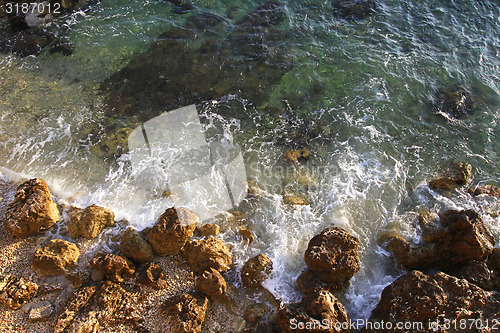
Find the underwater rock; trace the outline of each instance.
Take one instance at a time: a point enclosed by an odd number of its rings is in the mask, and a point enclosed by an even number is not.
[[[270,307],[263,303],[254,303],[249,306],[245,311],[244,316],[245,320],[250,323],[256,323],[268,313],[270,309],[268,308]]]
[[[99,253],[88,263],[92,268],[100,272],[109,280],[119,283],[123,282],[125,278],[126,279],[132,277],[135,272],[135,268],[132,262],[129,260],[120,256],[108,253]]]
[[[39,276],[51,276],[62,275],[76,268],[80,252],[78,248],[75,244],[59,239],[52,239],[47,245],[36,250],[33,255],[32,262],[32,267]]]
[[[183,251],[183,257],[191,268],[196,273],[200,273],[211,268],[213,268],[221,272],[228,271],[232,263],[232,256],[230,252],[230,248],[219,239],[211,237],[195,241],[188,241]]]
[[[171,317],[173,320],[173,331],[181,333],[197,333],[201,332],[201,327],[204,322],[208,306],[208,298],[200,295],[192,294],[183,294],[167,300],[164,304],[165,310]]]
[[[315,236],[310,240],[304,256],[305,261],[310,270],[321,280],[330,284],[343,285],[353,277],[360,269],[360,263],[358,251],[359,239],[351,235],[344,230],[338,227],[324,229],[320,234]]]
[[[28,281],[23,278],[12,275],[0,275],[0,304],[8,308],[15,309],[20,308],[24,303],[28,301],[31,297],[38,289],[38,284]]]
[[[90,282],[90,274],[89,272],[85,270],[78,269],[65,275],[65,278],[72,284],[74,288],[80,288],[86,285]]]
[[[180,0],[165,0],[168,2],[172,3],[175,7],[172,8],[172,12],[176,13],[177,14],[183,14],[187,13],[195,8],[194,4],[188,1]]]
[[[142,283],[152,288],[157,290],[166,289],[168,285],[165,279],[166,275],[162,268],[156,263],[151,262],[144,266],[138,278],[138,282]]]
[[[266,280],[272,271],[273,267],[272,261],[264,254],[260,254],[248,260],[244,265],[241,271],[241,280],[244,286],[248,288],[256,288],[262,286],[262,282]]]
[[[249,245],[253,243],[255,240],[253,232],[244,227],[240,227],[238,231],[239,234],[242,238],[244,243]]]
[[[377,6],[376,2],[372,0],[342,0],[344,1],[339,1],[334,4],[335,10],[336,15],[345,19],[352,20],[358,20],[363,19],[375,13],[375,10]]]
[[[276,25],[282,10],[279,5],[269,4],[243,18],[235,27],[229,39],[222,32],[215,34],[209,29],[205,29],[207,25],[218,24],[219,19],[208,15],[201,17],[188,19],[184,27],[173,28],[160,35],[147,52],[138,55],[131,60],[128,65],[104,81],[100,88],[106,99],[108,117],[129,118],[136,122],[146,121],[167,110],[173,110],[186,105],[195,104],[229,95],[235,95],[248,100],[255,105],[262,105],[272,91],[272,86],[278,83],[292,65],[283,38],[271,39],[271,32],[277,30]],[[258,52],[258,57],[248,57],[243,54]],[[197,29],[203,28],[199,31],[193,31],[193,24]],[[250,46],[250,52],[241,49]],[[233,116],[243,116],[239,113]],[[232,109],[227,112],[236,112]]]
[[[33,303],[30,308],[28,319],[29,322],[40,322],[47,321],[52,315],[54,311],[53,307],[52,306],[49,302],[45,301],[41,301],[39,302]]]
[[[500,198],[500,188],[496,186],[490,185],[481,185],[473,188],[469,188],[468,191],[471,194],[475,196],[484,195]]]
[[[76,238],[79,236],[89,239],[95,238],[103,229],[114,225],[114,212],[110,209],[93,205],[92,205],[82,210],[78,210],[71,215],[68,225],[68,230],[71,237]]]
[[[212,268],[205,271],[197,278],[196,282],[196,286],[197,290],[203,293],[208,296],[219,296],[225,293],[227,287],[226,282],[223,276],[216,270]]]
[[[195,232],[198,235],[203,237],[216,236],[220,233],[220,229],[219,225],[215,224],[204,224],[206,225],[198,226],[196,227]]]
[[[309,205],[310,201],[302,195],[289,191],[288,191],[284,193],[283,198],[283,203],[289,205]]]
[[[133,261],[137,263],[144,263],[154,260],[154,255],[153,250],[150,244],[144,239],[142,237],[140,233],[132,227],[129,227],[125,232],[122,238],[120,245],[120,251],[128,258]]]
[[[15,236],[23,238],[37,233],[53,226],[60,218],[58,209],[51,195],[47,185],[42,179],[35,178],[27,181],[19,186],[16,191],[14,200],[9,205],[5,214],[5,229]]]
[[[373,329],[373,323],[389,322],[394,323],[419,322],[425,325],[430,322],[436,322],[443,326],[443,319],[459,323],[462,319],[467,322],[475,320],[484,323],[500,317],[500,300],[490,292],[485,291],[473,284],[461,279],[439,272],[433,275],[426,275],[419,271],[413,271],[401,277],[385,288],[378,304],[372,313],[367,325],[361,332],[382,332],[382,330]],[[394,327],[393,332],[417,332],[428,331],[424,328],[404,329]],[[478,331],[473,327],[472,331]]]
[[[215,27],[226,20],[225,18],[219,15],[212,13],[200,13],[189,16],[186,21],[186,27],[190,28],[191,27],[196,29],[200,31],[204,31]]]
[[[439,173],[438,177],[434,178],[429,181],[429,186],[434,189],[445,191],[450,191],[458,187],[465,185],[470,182],[472,174],[472,167],[469,163],[461,162],[452,162],[442,167],[438,172]]]
[[[294,163],[296,164],[302,161],[307,160],[309,159],[310,155],[310,151],[306,148],[300,148],[302,149],[294,150],[290,150],[285,152],[283,156],[284,156],[285,161]]]
[[[441,112],[454,118],[459,118],[474,113],[478,109],[480,101],[478,99],[469,89],[462,85],[461,85],[454,89],[447,89],[443,88],[439,89],[434,98],[434,108],[439,112]]]
[[[178,254],[182,250],[189,238],[191,238],[199,220],[195,213],[183,207],[176,208],[172,207],[167,209],[158,219],[155,225],[148,234],[147,238],[153,249],[154,253],[161,256]]]
[[[325,290],[323,290],[303,297],[301,302],[288,305],[279,310],[278,315],[278,325],[283,333],[300,332],[309,332],[313,333],[320,332],[343,332],[347,333],[351,331],[349,324],[350,318],[342,303],[332,294]],[[295,328],[293,327],[292,323],[295,323]],[[329,323],[326,325],[323,323]]]

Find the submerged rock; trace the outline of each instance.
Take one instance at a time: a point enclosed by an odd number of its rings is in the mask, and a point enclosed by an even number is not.
[[[200,273],[211,268],[213,268],[220,272],[228,271],[232,263],[232,256],[230,252],[230,248],[219,239],[211,237],[200,240],[188,242],[183,252],[183,257],[191,268],[196,273]]]
[[[53,226],[60,218],[58,209],[51,195],[47,185],[42,179],[35,178],[27,181],[19,186],[16,191],[14,200],[9,205],[5,214],[5,228],[12,234],[17,237],[26,237],[37,233]]]
[[[356,20],[363,19],[375,13],[375,11],[377,6],[376,1],[370,0],[343,0],[337,2],[334,4],[335,10],[335,14],[340,17],[351,20]]]
[[[196,333],[201,332],[201,327],[205,320],[206,313],[208,306],[208,298],[193,294],[183,294],[167,300],[164,304],[165,310],[170,315],[173,320],[173,331],[181,333]]]
[[[197,278],[196,282],[196,286],[197,290],[203,293],[208,296],[219,296],[225,293],[227,287],[226,282],[223,276],[216,270],[212,268],[205,271]]]
[[[468,189],[468,192],[476,196],[481,195],[486,195],[494,197],[500,198],[500,188],[496,186],[490,185],[481,185],[476,187]]]
[[[273,264],[271,260],[264,254],[260,254],[248,260],[244,265],[241,271],[241,279],[244,286],[248,288],[255,288],[261,286],[263,281],[267,279],[271,272],[273,268]]]
[[[429,276],[419,271],[414,271],[399,278],[383,290],[380,301],[373,311],[368,323],[362,332],[383,332],[374,328],[374,323],[389,322],[394,323],[419,322],[425,325],[432,323],[445,324],[444,320],[459,323],[462,319],[466,322],[475,321],[483,323],[490,322],[492,318],[500,318],[500,300],[490,292],[485,291],[473,284],[469,283],[465,280],[456,278],[441,272]],[[433,331],[433,327],[424,326],[411,329],[394,327],[392,332],[412,332]],[[470,331],[478,331],[474,326]]]
[[[124,279],[132,277],[135,272],[135,267],[131,261],[120,256],[108,253],[98,253],[89,263],[91,267],[100,272],[108,279],[118,283],[123,282]]]
[[[100,207],[96,205],[92,205],[84,209],[77,211],[71,215],[68,225],[68,230],[71,237],[76,238],[79,236],[89,239],[95,238],[103,229],[114,225],[114,212],[108,208]]]
[[[41,322],[46,321],[51,317],[54,312],[54,310],[52,306],[49,302],[45,301],[40,301],[42,302],[38,302],[31,305],[28,317],[28,321],[31,322]]]
[[[51,276],[62,275],[76,268],[80,252],[78,248],[75,244],[59,239],[52,239],[47,245],[36,250],[33,255],[32,262],[32,268],[41,276]]]
[[[132,227],[129,227],[125,232],[122,238],[120,245],[120,251],[128,258],[137,263],[144,263],[154,260],[154,255],[153,250],[150,244],[144,239],[142,237],[140,233]]]
[[[90,273],[87,271],[78,269],[74,271],[69,273],[65,276],[68,281],[72,284],[74,288],[80,288],[86,285],[90,282]]]
[[[457,187],[465,185],[470,182],[472,174],[472,167],[469,163],[461,162],[453,162],[444,166],[439,172],[438,177],[434,178],[429,181],[429,186],[433,189],[443,190],[446,191],[450,191]]]
[[[239,235],[242,237],[243,241],[244,244],[248,244],[248,245],[252,244],[255,240],[255,238],[253,232],[249,230],[245,227],[240,227],[238,231]]]
[[[461,85],[454,89],[447,89],[443,88],[439,89],[434,98],[434,106],[437,111],[448,115],[454,118],[459,118],[474,113],[478,108],[480,103],[478,99],[469,89],[462,85]]]
[[[342,303],[332,294],[327,291],[323,290],[312,294],[305,296],[300,303],[291,304],[286,306],[279,310],[278,315],[278,325],[283,333],[300,332],[309,332],[313,333],[318,332],[351,332],[349,324],[350,318]]]
[[[310,241],[304,256],[305,261],[311,272],[315,274],[319,279],[329,284],[340,287],[346,284],[360,269],[360,263],[358,251],[359,239],[351,235],[339,227],[324,229],[320,234],[313,237]]]
[[[310,151],[306,148],[302,148],[302,149],[286,151],[283,156],[284,156],[285,161],[294,163],[298,163],[305,160],[308,160],[310,156]]]
[[[166,276],[164,270],[156,263],[151,262],[144,266],[138,278],[138,282],[142,283],[152,288],[157,290],[166,289],[168,285],[165,279]]]
[[[38,284],[28,281],[23,278],[12,275],[0,275],[0,304],[8,308],[15,309],[20,308],[25,302],[29,301],[31,297],[38,289]]]
[[[155,225],[148,234],[147,238],[152,247],[154,253],[161,256],[178,254],[182,250],[189,238],[191,238],[199,220],[195,213],[183,207],[177,208],[169,208],[159,217]]]

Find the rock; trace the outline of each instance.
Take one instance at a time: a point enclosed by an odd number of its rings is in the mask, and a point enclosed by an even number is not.
[[[340,288],[339,286],[330,284],[321,280],[311,271],[307,268],[297,279],[297,284],[300,290],[306,295],[315,293],[321,290],[333,291]]]
[[[114,225],[114,214],[112,210],[94,205],[92,205],[84,209],[77,211],[71,215],[68,225],[68,230],[71,237],[76,238],[79,236],[89,239],[95,238],[103,229]]]
[[[434,189],[445,191],[450,191],[460,186],[466,185],[470,181],[472,173],[472,167],[469,163],[459,162],[453,162],[443,167],[439,172],[439,176],[429,181],[429,186]]]
[[[197,226],[195,231],[197,235],[204,237],[215,236],[216,236],[220,233],[220,229],[219,225],[215,224],[206,224],[202,226]]]
[[[290,150],[285,152],[283,156],[284,156],[285,161],[294,163],[298,163],[305,160],[308,160],[310,156],[310,151],[306,148],[301,148],[303,149],[295,150]]]
[[[308,295],[303,298],[300,304],[295,303],[287,306],[279,310],[278,315],[278,325],[283,333],[296,332],[351,332],[350,325],[350,317],[341,302],[333,295],[327,291],[323,290],[312,294]],[[326,325],[322,324],[329,323]]]
[[[49,294],[61,292],[64,288],[64,286],[63,284],[59,282],[54,282],[56,283],[46,284],[48,283],[43,284],[39,287],[38,294],[40,296],[44,296]]]
[[[72,284],[74,288],[80,288],[86,285],[90,282],[90,274],[88,271],[82,270],[76,270],[74,271],[69,273],[65,276],[68,281]]]
[[[500,273],[500,248],[496,247],[498,248],[494,248],[488,258],[488,263],[494,270],[498,270]]]
[[[197,290],[203,293],[208,296],[219,296],[225,293],[226,289],[226,282],[222,275],[218,271],[213,268],[209,268],[209,269],[205,271],[197,278],[196,282],[196,286]]]
[[[241,271],[241,279],[244,286],[248,288],[255,288],[261,286],[263,281],[267,279],[272,270],[273,266],[272,261],[264,254],[260,254],[248,260],[244,265]]]
[[[179,208],[169,208],[161,215],[155,225],[148,234],[148,241],[151,245],[155,254],[162,256],[178,254],[183,248],[190,237],[192,237],[195,229],[199,220],[195,213],[185,208],[181,207]]]
[[[182,0],[165,0],[175,5],[176,6],[172,8],[172,12],[176,13],[177,14],[184,14],[194,9],[196,7],[191,2]]]
[[[404,267],[408,269],[422,269],[434,266],[441,266],[447,271],[455,269],[459,266],[463,265],[475,260],[483,261],[493,250],[495,239],[491,229],[482,220],[479,214],[472,210],[465,210],[461,211],[453,210],[448,210],[439,215],[439,220],[420,222],[423,230],[422,237],[422,242],[419,244],[414,244],[407,241],[401,237],[393,237],[387,242],[386,247],[396,258],[399,263]]]
[[[39,322],[46,321],[50,318],[54,311],[52,306],[49,302],[45,301],[41,301],[41,302],[34,303],[32,304],[29,312],[28,321],[31,322]]]
[[[76,290],[63,309],[58,318],[54,328],[54,333],[73,332],[96,332],[104,330],[108,327],[114,327],[118,325],[130,324],[132,331],[138,331],[141,318],[134,303],[135,295],[124,290],[119,284],[110,281],[106,281],[97,286],[86,287]],[[130,329],[123,329],[127,331]]]
[[[346,0],[335,3],[335,14],[343,18],[351,20],[358,20],[363,19],[375,13],[376,6],[376,2],[372,0]]]
[[[230,248],[219,239],[211,237],[200,240],[187,242],[187,243],[183,252],[183,257],[191,268],[196,273],[200,273],[211,268],[213,268],[220,272],[228,271],[232,263],[232,256],[230,252]]]
[[[252,244],[254,241],[254,235],[251,231],[244,227],[240,227],[239,232],[240,235],[243,239],[243,243],[248,244]]]
[[[18,187],[15,195],[15,199],[9,205],[5,214],[5,228],[16,237],[26,237],[47,229],[54,225],[60,218],[57,206],[53,200],[47,185],[42,179],[36,178],[27,181]]]
[[[359,239],[349,234],[339,227],[324,229],[320,234],[313,237],[310,241],[304,257],[305,261],[309,268],[319,279],[330,284],[341,286],[348,282],[360,269],[360,262],[358,253]]]
[[[8,308],[14,309],[18,309],[23,304],[28,301],[31,297],[38,289],[38,284],[25,280],[24,278],[11,275],[0,275],[0,304]]]
[[[382,332],[382,330],[370,329],[370,323],[379,323],[383,321],[392,323],[419,322],[425,324],[436,322],[443,326],[443,320],[460,323],[462,319],[466,322],[475,320],[483,323],[490,322],[492,318],[500,318],[500,300],[490,292],[485,291],[475,285],[470,283],[465,280],[456,278],[441,272],[429,276],[419,271],[413,271],[401,277],[385,288],[378,304],[373,311],[368,324],[361,332]],[[427,328],[405,329],[394,328],[391,332],[411,332],[434,331]],[[471,332],[479,331],[473,327]]]
[[[200,31],[204,31],[208,29],[211,29],[215,27],[226,20],[224,17],[213,13],[209,13],[205,12],[206,13],[198,13],[190,16],[186,21],[186,27],[193,27]]]
[[[165,309],[168,314],[170,314],[173,320],[173,331],[180,333],[184,332],[195,333],[201,332],[201,327],[205,319],[206,312],[208,307],[208,299],[205,297],[197,295],[183,294],[167,300],[164,304]]]
[[[129,227],[124,234],[121,241],[120,246],[120,251],[131,260],[137,263],[144,263],[154,260],[154,255],[153,250],[151,246],[147,241],[142,238],[141,234],[132,227]]]
[[[166,289],[168,286],[167,282],[165,279],[165,274],[162,268],[156,263],[151,262],[144,266],[143,268],[140,275],[139,274],[138,282],[145,284],[152,288],[157,290]]]
[[[80,252],[78,248],[75,244],[59,239],[52,239],[47,245],[36,250],[33,255],[32,262],[32,268],[41,276],[51,276],[62,275],[76,268]]]
[[[132,277],[135,272],[135,267],[131,261],[118,255],[107,253],[98,253],[89,263],[91,267],[100,272],[103,273],[106,278],[114,282],[121,283],[124,279]]]
[[[475,260],[470,262],[451,271],[450,274],[456,277],[467,280],[470,283],[474,284],[479,287],[485,290],[490,291],[494,290],[495,285],[494,276],[493,270],[484,262]]]
[[[301,195],[291,192],[286,192],[283,196],[283,202],[288,205],[308,205],[311,203],[308,199]]]
[[[254,303],[249,306],[245,311],[244,316],[245,320],[250,323],[256,323],[268,313],[270,309],[269,308],[266,304],[262,303]]]
[[[452,117],[455,118],[460,118],[472,114],[478,109],[480,102],[476,96],[467,88],[461,85],[453,89],[449,89],[443,88],[439,89],[434,98],[434,107],[437,111]]]
[[[492,185],[481,185],[474,188],[469,188],[468,191],[471,195],[472,194],[476,196],[481,195],[486,195],[494,197],[500,198],[500,188]]]

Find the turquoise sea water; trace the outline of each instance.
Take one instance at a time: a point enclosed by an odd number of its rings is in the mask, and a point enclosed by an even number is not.
[[[305,267],[303,256],[308,240],[324,228],[333,225],[341,226],[360,238],[361,271],[354,277],[349,288],[339,295],[353,318],[367,318],[385,286],[402,273],[376,240],[387,230],[396,230],[406,236],[419,238],[414,216],[422,209],[469,208],[486,211],[491,203],[471,198],[463,189],[444,195],[428,189],[426,182],[439,165],[450,160],[467,161],[473,165],[473,184],[490,184],[500,186],[500,131],[499,120],[500,68],[500,7],[498,1],[424,1],[378,0],[374,14],[362,19],[350,20],[335,16],[335,1],[283,1],[284,19],[276,28],[273,36],[280,52],[289,55],[291,65],[279,80],[266,88],[266,97],[258,103],[244,99],[235,92],[204,107],[201,116],[204,124],[213,124],[226,140],[234,140],[242,149],[249,179],[261,189],[261,195],[239,207],[248,215],[248,227],[255,232],[258,241],[250,247],[241,246],[237,234],[229,229],[222,237],[234,246],[238,269],[250,257],[264,251],[274,262],[274,273],[265,286],[286,303],[301,298],[294,281]],[[237,21],[263,3],[259,1],[198,1],[192,13],[180,15],[171,12],[172,5],[162,1],[113,0],[53,22],[76,48],[71,56],[43,53],[37,57],[0,56],[0,172],[6,177],[24,176],[45,178],[59,199],[85,206],[95,202],[112,208],[137,228],[150,227],[165,208],[157,193],[139,193],[129,163],[130,155],[115,148],[120,129],[139,125],[127,116],[108,117],[106,96],[100,88],[103,82],[149,48],[161,33],[183,25],[190,14],[211,13],[226,17],[216,37],[226,42]],[[432,102],[439,88],[452,89],[458,85],[468,86],[480,102],[474,113],[457,119],[435,111]],[[282,155],[285,150],[304,146],[311,151],[312,157],[302,168],[283,163]],[[283,203],[282,192],[289,189],[300,192],[310,201],[310,205],[292,207]],[[499,240],[500,218],[484,214]]]

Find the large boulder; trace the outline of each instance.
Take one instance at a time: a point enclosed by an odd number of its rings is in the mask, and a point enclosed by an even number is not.
[[[311,333],[322,332],[351,332],[350,325],[350,317],[342,304],[334,295],[327,291],[324,290],[305,296],[300,303],[291,304],[280,309],[278,313],[278,325],[283,333],[300,332],[307,332]]]
[[[262,285],[262,282],[267,279],[273,268],[273,264],[271,260],[264,254],[260,254],[248,260],[244,265],[241,271],[241,279],[244,286],[248,288],[254,288]]]
[[[224,278],[218,271],[213,268],[209,268],[209,269],[205,271],[197,278],[196,283],[196,289],[208,296],[219,296],[225,293],[227,287],[226,282]]]
[[[128,258],[133,261],[137,263],[144,263],[154,260],[154,255],[153,250],[150,244],[144,239],[142,237],[140,233],[132,227],[129,227],[125,232],[122,238],[120,245],[120,251]]]
[[[360,263],[358,251],[359,239],[351,235],[344,230],[338,227],[324,229],[320,234],[313,237],[310,241],[304,256],[305,261],[310,270],[321,280],[333,285],[343,286],[360,270]]]
[[[0,275],[0,304],[8,308],[15,309],[20,308],[24,303],[28,301],[31,297],[38,289],[38,284],[25,280],[24,278],[11,275]]]
[[[121,256],[108,253],[98,253],[89,263],[91,267],[103,274],[106,279],[119,283],[123,282],[124,279],[132,277],[135,272],[135,267],[131,261]]]
[[[458,187],[465,185],[470,182],[472,174],[472,165],[468,163],[464,162],[451,162],[441,167],[439,171],[437,176],[429,181],[429,186],[434,189],[445,191],[450,191]]]
[[[71,215],[68,225],[68,230],[71,237],[76,238],[79,236],[89,239],[93,239],[105,228],[114,225],[114,215],[113,211],[107,208],[92,205],[84,209],[77,211]]]
[[[420,323],[424,326],[403,327],[397,328],[395,324],[389,332],[453,332],[457,331],[464,332],[480,332],[480,324],[476,327],[475,325],[454,329],[453,323],[465,322],[469,323],[491,323],[487,326],[491,328],[492,318],[500,318],[500,300],[498,296],[486,291],[463,279],[459,279],[441,272],[429,276],[419,271],[413,271],[397,279],[397,280],[384,289],[378,304],[372,313],[368,323],[362,332],[386,332],[388,331],[375,329],[381,322],[392,323]],[[446,326],[446,321],[450,326],[451,330],[438,330],[437,324]]]
[[[167,300],[164,304],[164,307],[167,313],[171,316],[173,323],[173,331],[180,333],[196,333],[201,332],[201,327],[205,319],[206,313],[208,306],[208,300],[206,297],[199,295],[183,294]]]
[[[27,181],[19,186],[15,194],[15,198],[9,205],[5,214],[5,228],[16,237],[26,237],[32,235],[49,228],[55,224],[60,218],[59,212],[57,206],[53,200],[47,185],[42,179],[36,178]]]
[[[65,274],[76,268],[80,252],[76,244],[59,239],[52,239],[47,245],[36,250],[33,255],[32,262],[32,268],[41,276],[53,276]]]
[[[199,220],[195,213],[183,207],[175,208],[174,207],[166,210],[158,219],[155,225],[148,234],[147,238],[153,249],[154,253],[161,256],[178,254],[182,250],[188,239],[192,237],[195,229]]]
[[[200,273],[211,268],[213,268],[220,272],[228,271],[232,263],[232,256],[230,252],[230,248],[219,239],[211,237],[195,241],[190,241],[187,243],[183,252],[183,256],[190,267],[195,273]]]

